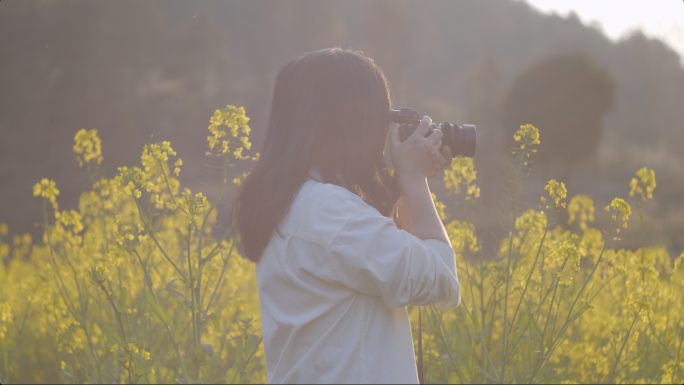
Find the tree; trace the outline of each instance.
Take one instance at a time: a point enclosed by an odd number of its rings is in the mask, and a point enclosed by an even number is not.
[[[565,53],[548,57],[531,66],[515,80],[504,103],[502,114],[502,122],[509,140],[504,144],[507,150],[513,145],[512,140],[513,133],[523,124],[531,124],[539,128],[542,143],[537,158],[540,164],[549,165],[556,168],[563,175],[568,173],[572,166],[593,156],[601,137],[603,115],[612,106],[614,99],[614,82],[607,71],[595,65],[589,57],[580,53]]]

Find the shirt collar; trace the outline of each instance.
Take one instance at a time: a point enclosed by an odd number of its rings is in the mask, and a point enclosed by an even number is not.
[[[321,183],[327,183],[324,179],[320,171],[317,167],[313,166],[309,171],[309,177],[315,181]],[[335,175],[340,186],[346,187],[343,176],[339,174],[336,173]]]

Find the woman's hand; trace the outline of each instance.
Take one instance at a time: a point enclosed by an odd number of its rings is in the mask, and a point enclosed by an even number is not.
[[[436,175],[448,162],[445,155],[451,155],[450,150],[445,153],[440,151],[442,134],[441,130],[434,130],[429,137],[424,138],[431,124],[431,119],[426,116],[412,134],[405,141],[401,142],[398,128],[399,124],[392,124],[389,129],[390,139],[390,150],[396,176],[401,186],[404,201],[400,203],[400,222],[402,227],[421,239],[436,239],[450,245],[450,241],[433,203],[426,177]]]
[[[452,160],[453,156],[449,147],[444,144],[439,152],[438,160],[438,164],[431,170],[426,179],[431,179],[436,176],[445,168],[450,165]]]
[[[399,125],[395,123],[391,124],[389,129],[390,139],[390,148],[393,166],[400,181],[404,179],[416,180],[434,177],[445,167],[450,163],[451,157],[451,151],[447,146],[443,146],[441,141],[442,135],[441,130],[434,130],[429,137],[425,137],[431,123],[431,119],[425,116],[419,125],[411,135],[403,142],[401,142],[398,130]]]

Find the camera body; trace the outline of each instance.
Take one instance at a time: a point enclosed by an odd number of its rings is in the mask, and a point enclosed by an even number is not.
[[[438,126],[433,122],[426,135],[427,138],[436,128],[443,132],[442,143],[450,148],[453,156],[473,157],[475,153],[476,143],[476,129],[475,125],[465,124],[461,126],[447,122],[443,122]],[[408,108],[402,108],[399,110],[391,110],[390,117],[391,121],[400,124],[399,130],[400,138],[402,142],[412,134],[421,122],[421,117],[415,110]]]

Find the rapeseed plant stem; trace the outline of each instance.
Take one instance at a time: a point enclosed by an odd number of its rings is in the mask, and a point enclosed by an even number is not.
[[[478,337],[475,338],[476,342],[482,345],[484,353],[488,359],[487,363],[489,363],[494,375],[497,382],[499,381],[498,375],[490,355],[487,347],[483,339],[483,336],[486,330],[487,329],[477,330],[477,322],[472,312],[468,308],[466,303],[463,303],[459,306],[463,306],[464,312],[468,315],[475,326],[475,330],[478,334]],[[488,333],[490,337],[491,337],[491,333]]]
[[[560,281],[560,277],[563,270],[569,258],[569,255],[567,255],[563,262],[563,263],[557,277],[555,286],[552,279],[552,285],[554,289],[549,306],[544,327],[541,334],[540,339],[538,350],[539,353],[537,362],[539,362],[539,368],[545,361],[544,356],[548,353],[549,349],[544,346],[544,339],[548,330],[548,326],[551,318],[551,313],[553,309],[555,303],[555,299],[559,285]],[[554,326],[556,321],[554,319]],[[541,307],[541,303],[538,305]],[[534,374],[533,376],[530,378],[534,378]]]
[[[466,200],[465,197],[465,193],[466,189],[465,185],[465,181],[463,181],[464,187],[461,189],[459,194],[462,212],[463,220],[468,225],[468,219],[466,214],[465,205]],[[463,258],[466,259],[466,236],[462,233],[463,242],[464,246],[463,251]],[[476,303],[475,302],[473,290],[470,290],[472,304]],[[470,278],[470,274],[468,270],[468,264],[466,264],[466,273]]]
[[[507,332],[507,320],[509,291],[511,271],[511,263],[513,248],[513,235],[515,228],[515,224],[517,217],[517,213],[519,201],[520,187],[522,179],[522,172],[523,170],[525,153],[521,152],[519,156],[519,164],[517,172],[516,190],[516,194],[513,213],[511,230],[509,240],[509,244],[507,260],[506,277],[506,284],[504,297],[503,318],[503,330],[502,335],[503,343],[502,362],[500,383],[503,384],[505,380],[505,372],[507,361],[507,341],[508,337]]]
[[[437,321],[439,318],[441,321],[441,317],[438,317],[435,310],[433,306],[425,307],[428,311],[428,319],[430,323],[433,330],[438,329],[438,333],[439,339],[442,343],[446,352],[452,367],[463,384],[465,382],[461,374],[460,366],[459,368],[454,361],[453,354],[450,349],[451,341],[447,342],[446,337],[446,331],[443,327],[442,323]]]
[[[98,187],[98,193],[100,197],[101,208],[102,212],[102,246],[103,244],[102,251],[103,257],[106,257],[108,249],[108,243],[106,227],[106,211],[104,201],[104,195],[102,192],[102,187],[100,184]],[[86,165],[87,175],[92,185],[95,185],[96,183],[91,173],[90,162],[87,162]]]
[[[558,339],[563,332],[567,329],[574,320],[570,320],[574,307],[581,296],[588,283],[593,276],[601,261],[605,251],[608,240],[616,222],[617,222],[617,213],[614,218],[605,240],[600,254],[594,267],[575,298],[569,309],[565,320],[557,338]],[[540,344],[540,351],[530,379],[530,383],[534,379],[544,362],[549,358],[548,355],[549,350],[543,351]],[[552,347],[555,343],[555,341],[551,345]]]
[[[9,363],[8,370],[3,383],[8,384],[11,377],[13,370],[13,366],[17,351],[19,350],[23,338],[23,334],[28,317],[30,308],[32,304],[30,300],[27,304],[23,319],[20,328],[18,328],[17,341],[13,349]]]
[[[172,204],[176,205],[176,201],[174,197],[173,191],[170,186],[167,175],[166,174],[162,163],[160,159],[157,158],[157,162],[159,166],[161,174],[163,175],[165,183],[169,192],[169,194]],[[183,208],[179,206],[178,208],[182,211],[187,214]]]
[[[142,212],[137,198],[133,196],[139,214],[142,221],[147,232],[154,241],[157,246],[167,260],[175,269],[181,276],[185,281],[187,278],[183,273],[176,265],[168,256],[160,244],[153,232],[153,229],[151,229],[151,224],[146,221],[144,216]]]
[[[481,309],[482,321],[482,325],[481,330],[485,331],[485,314],[486,310],[484,306],[484,275],[482,270],[483,266],[483,258],[481,254],[482,251],[480,247],[479,251],[480,253],[480,261],[481,271],[479,287],[482,305]],[[459,194],[463,219],[465,223],[469,223],[465,207],[467,190],[468,178],[463,178],[462,182],[463,187],[459,189]],[[489,359],[490,364],[492,364],[492,368],[494,375],[498,377],[484,342],[481,340],[482,351],[481,353],[483,357],[482,360],[483,362],[485,353]],[[465,266],[467,276],[477,282],[476,278],[470,274],[467,262]],[[477,332],[478,323],[473,314],[470,315]],[[475,304],[475,300],[472,288],[470,291],[472,304]],[[460,372],[456,372],[463,383],[464,382]],[[464,245],[463,254],[465,260],[466,249]],[[466,244],[465,239],[462,244]]]
[[[71,365],[75,370],[76,366],[74,362],[73,355],[73,354],[69,354],[69,357]],[[84,382],[80,380],[80,377],[78,371],[74,371],[75,373],[73,374],[77,377],[75,378],[77,383],[82,383]]]
[[[544,263],[546,252],[547,251],[543,250],[541,255],[541,259],[539,271],[540,277],[539,302],[539,304],[537,307],[537,313],[535,323],[539,324],[539,318],[541,314],[541,304],[543,300],[544,275]]]
[[[486,309],[484,299],[484,259],[480,251],[480,280],[478,288],[480,292],[481,310],[481,330],[485,331],[486,321],[485,317],[486,315]],[[484,344],[484,340],[480,343]]]
[[[677,368],[679,364],[681,357],[680,353],[681,355],[682,348],[684,345],[684,333],[680,333],[682,334],[682,336],[679,342],[679,346],[675,359],[675,368]]]
[[[77,351],[79,354],[84,365],[83,365],[86,369],[88,372],[88,374],[92,380],[95,376],[92,370],[88,364],[87,365],[87,360],[79,348]]]
[[[131,367],[132,359],[133,358],[132,355],[129,355],[129,360],[128,362],[127,369],[129,380],[129,384],[133,384],[132,375],[130,368]]]
[[[59,279],[61,284],[65,291],[63,294],[60,288],[61,295],[66,301],[67,305],[72,313],[72,315],[75,319],[77,316],[77,312],[75,311],[75,307],[71,299],[68,295],[68,291],[66,290],[66,286],[62,278],[55,260],[54,251],[51,242],[50,235],[48,227],[48,221],[46,208],[47,200],[43,199],[44,228],[44,229],[48,242],[48,247],[50,251],[51,258],[56,274]]]
[[[195,308],[195,300],[194,279],[192,267],[191,254],[190,242],[192,235],[192,226],[193,225],[189,224],[187,229],[188,233],[186,241],[187,243],[187,249],[188,257],[187,255],[189,274],[189,284],[191,291],[191,314],[193,335],[194,347],[196,349],[200,348],[198,334],[198,329]],[[199,363],[197,363],[196,368],[197,373],[196,374],[199,379]]]
[[[598,259],[594,267],[590,273],[587,279],[584,283],[572,304],[568,312],[565,323],[569,321],[573,309],[587,285],[593,276],[599,265],[602,259],[611,233],[617,220],[618,219],[614,219],[608,232],[606,236],[606,240],[605,241]]]
[[[613,383],[614,377],[616,373],[616,370],[621,358],[623,351],[628,339],[642,309],[640,308],[639,308],[633,320],[626,336],[625,337],[619,353],[618,354],[609,379],[606,383]]]
[[[190,383],[190,378],[187,374],[187,371],[181,353],[179,349],[179,343],[176,343],[174,337],[173,333],[168,325],[162,320],[165,328],[171,339],[173,347],[177,355],[185,378],[187,383]],[[147,285],[150,293],[155,303],[159,304],[159,303],[153,290],[152,285],[151,279],[149,279]],[[143,268],[143,273],[149,275],[145,269],[145,265],[142,260],[138,252],[134,248],[134,252],[138,258]]]
[[[115,303],[114,304],[114,299],[103,285],[99,285],[102,290],[103,290],[105,294],[107,299],[111,305],[114,311],[122,333],[123,340],[127,340],[127,337],[123,324],[121,320],[121,314],[118,309]]]
[[[544,234],[540,242],[538,250],[532,265],[530,268],[530,273],[529,273],[521,295],[520,300],[517,306],[512,319],[510,327],[512,328],[515,323],[516,318],[521,305],[528,287],[536,265],[538,259],[542,251],[542,248],[548,232],[549,224],[549,219],[547,215],[546,224]]]
[[[203,299],[201,291],[203,270],[204,264],[202,255],[203,237],[210,213],[211,213],[221,199],[226,180],[226,175],[229,162],[229,155],[227,152],[224,156],[224,161],[222,177],[219,190],[217,197],[206,212],[202,221],[202,224],[198,236],[198,244],[197,248],[198,260],[198,279],[196,293],[198,298],[199,314],[203,305]],[[206,260],[207,260],[213,256],[208,253]],[[201,342],[201,332],[198,339],[199,344]]]
[[[494,330],[494,324],[496,320],[496,311],[498,307],[500,300],[500,297],[497,301],[497,296],[499,293],[500,285],[497,285],[493,287],[492,293],[489,298],[487,302],[488,304],[492,303],[492,308],[490,320],[488,327],[490,331]],[[488,340],[487,338],[486,346],[491,347],[493,335],[493,333],[489,332],[487,334]],[[486,328],[482,330],[487,330]]]
[[[207,316],[209,310],[214,300],[215,296],[222,281],[225,272],[228,266],[228,261],[227,257],[224,261],[222,269],[214,290],[207,305],[207,306],[204,311],[203,318]],[[228,254],[228,256],[230,256],[233,250],[234,244],[234,242]]]
[[[54,249],[52,245],[51,237],[49,229],[49,223],[47,215],[47,204],[48,198],[44,197],[43,201],[44,231],[46,236],[51,259],[57,278],[59,279],[59,283],[55,280],[59,292],[62,298],[64,299],[68,309],[74,318],[78,318],[76,309],[74,303],[68,293],[68,291],[56,262]],[[99,366],[100,360],[87,327],[85,314],[82,313],[80,326],[82,327],[86,335],[90,350],[99,372]],[[61,282],[62,287],[58,286]],[[79,300],[80,298],[80,289],[79,291]]]
[[[149,273],[148,273],[146,264],[143,261],[137,250],[134,248],[131,250],[134,252],[138,259],[141,265],[144,275],[144,282],[148,287],[151,294],[153,298],[157,301],[157,299],[153,290],[152,285],[151,278],[147,278],[149,277]]]

